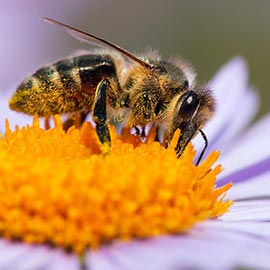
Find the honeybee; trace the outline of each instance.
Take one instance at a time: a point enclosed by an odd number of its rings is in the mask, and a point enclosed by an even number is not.
[[[156,126],[157,133],[161,131],[165,131],[165,138],[169,144],[176,130],[180,128],[181,132],[175,150],[179,158],[190,141],[199,131],[205,140],[205,146],[197,162],[199,163],[207,146],[207,138],[201,129],[214,113],[215,101],[210,90],[205,86],[195,87],[195,74],[191,65],[186,61],[179,58],[167,60],[163,60],[155,53],[146,54],[141,56],[137,56],[108,41],[55,20],[43,17],[45,21],[62,26],[73,36],[80,40],[104,48],[99,51],[92,52],[59,61],[51,65],[46,66],[38,70],[20,84],[9,102],[10,109],[32,115],[36,113],[40,116],[47,117],[57,114],[63,114],[70,113],[74,115],[67,120],[67,127],[72,124],[76,115],[80,115],[80,124],[84,121],[88,113],[90,113],[96,125],[96,132],[100,141],[108,152],[111,142],[108,126],[109,115],[122,110],[126,113],[123,122],[123,126],[132,128],[132,127],[144,129],[147,124],[152,123]]]

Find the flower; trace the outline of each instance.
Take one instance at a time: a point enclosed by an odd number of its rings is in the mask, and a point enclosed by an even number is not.
[[[104,156],[101,152],[95,129],[87,122],[79,130],[74,127],[64,133],[60,117],[55,116],[55,127],[47,130],[41,129],[38,118],[34,118],[34,125],[11,131],[7,124],[5,135],[0,142],[0,171],[1,179],[0,184],[2,196],[0,196],[0,229],[3,237],[33,243],[47,243],[73,251],[82,255],[88,247],[94,248],[117,239],[147,238],[166,233],[177,233],[185,231],[196,222],[222,215],[232,203],[218,199],[231,185],[227,184],[217,189],[213,188],[217,174],[222,170],[219,165],[211,171],[210,166],[216,161],[218,154],[214,152],[198,167],[193,165],[194,151],[189,146],[179,161],[172,146],[166,149],[157,142],[153,142],[154,136],[149,135],[146,143],[142,143],[137,136],[131,135],[129,130],[118,135],[111,126],[112,146],[109,154]],[[172,145],[176,144],[178,135],[174,137]],[[146,221],[146,225],[140,226]]]
[[[191,162],[194,157],[194,150],[189,146],[180,160],[176,159],[172,148],[166,150],[156,143],[151,142],[151,133],[149,143],[142,144],[131,136],[124,139],[130,142],[124,144],[113,134],[113,140],[112,159],[106,157],[100,164],[97,157],[99,149],[98,143],[89,149],[89,140],[94,140],[89,125],[85,124],[81,131],[72,129],[65,135],[56,117],[56,128],[42,131],[36,119],[32,128],[19,128],[13,133],[7,126],[5,136],[1,143],[1,170],[11,174],[11,180],[4,183],[5,187],[14,182],[10,193],[2,195],[5,206],[16,205],[18,199],[33,211],[33,205],[47,220],[47,226],[34,219],[38,233],[34,235],[29,230],[32,225],[23,213],[12,212],[14,218],[5,231],[1,222],[0,230],[5,237],[0,241],[0,269],[78,269],[82,268],[91,269],[227,269],[244,268],[269,269],[270,238],[269,162],[269,152],[266,146],[269,145],[269,114],[249,129],[245,129],[256,111],[257,98],[255,92],[247,86],[246,65],[242,59],[236,57],[220,70],[211,83],[218,100],[218,108],[215,118],[204,128],[210,142],[208,158],[197,168]],[[96,206],[93,221],[95,234],[75,233],[72,221],[78,217],[81,208],[88,209],[90,203]],[[113,184],[104,183],[106,194],[100,192],[100,183],[94,178],[88,187],[88,169],[108,175],[108,171],[102,171],[102,166],[108,168],[107,162],[111,163],[110,177],[115,180]],[[60,235],[64,225],[58,220],[53,220],[52,212],[67,210],[70,220],[70,241],[66,244],[67,238]],[[96,209],[109,193],[113,199],[107,206],[117,202],[110,210],[110,223],[101,223],[104,218]],[[65,253],[62,248],[52,248],[48,245],[38,244],[15,243],[5,239],[9,237],[28,242],[43,243],[46,232],[50,237],[52,244],[66,248],[72,247],[72,253]],[[217,155],[212,149],[221,149],[221,162],[225,169],[217,178],[218,189],[213,188],[213,182],[221,167],[211,165],[216,161]],[[179,181],[174,181],[181,174],[181,183],[189,193],[188,197],[173,197],[169,186],[173,187],[175,192],[179,190]],[[135,224],[133,210],[143,206],[148,211],[143,211],[146,219],[138,219],[135,232],[130,224]],[[50,176],[54,177],[54,183],[45,194],[35,192]],[[130,165],[137,162],[154,165],[145,166],[146,172],[130,171]],[[24,167],[29,163],[27,151],[41,157],[34,161],[39,167]],[[194,213],[189,220],[186,215],[180,216],[173,206],[179,206],[179,200],[181,205],[186,205],[185,213]],[[48,143],[48,137],[54,140],[55,132],[62,138],[57,148],[58,152],[54,150],[55,144]],[[25,171],[25,185],[20,189],[20,182],[16,181],[16,173],[20,180],[23,167]],[[41,197],[52,200],[54,208],[47,207],[41,203]],[[72,157],[66,154],[78,142],[82,142]],[[49,155],[50,151],[59,156],[57,164],[54,158],[44,160],[44,155]],[[84,193],[89,201],[76,207]],[[12,149],[14,140],[21,139],[20,148]],[[229,187],[230,182],[236,183],[227,193],[227,199],[221,196]],[[157,153],[163,157],[163,163],[155,164]],[[94,155],[90,161],[82,157],[89,155],[89,151],[93,151]],[[200,142],[197,137],[194,141],[195,149],[200,149]],[[0,215],[6,217],[11,214],[4,211],[1,204]],[[24,226],[13,226],[16,220],[24,221]],[[75,180],[68,182],[63,181],[67,174]],[[229,199],[236,201],[227,213],[223,214],[231,204]],[[76,201],[69,202],[71,192],[75,194]],[[116,238],[131,239],[130,241],[109,241]],[[54,227],[60,226],[58,235],[50,229]],[[126,182],[136,178],[134,189],[128,187],[134,183]],[[123,178],[125,174],[133,173],[133,178]],[[154,175],[159,181],[153,182],[149,175]],[[43,178],[40,182],[40,173],[45,167]],[[70,145],[67,136],[72,138],[74,145]],[[136,205],[135,197],[140,199],[140,206]],[[125,193],[114,193],[114,189],[121,190]],[[185,198],[193,198],[191,205]],[[113,219],[118,223],[118,228],[114,227]],[[236,111],[241,103],[241,113]],[[121,167],[114,166],[120,160]],[[144,186],[150,187],[148,194]],[[148,239],[134,239],[134,236]],[[25,156],[20,161],[17,156]],[[84,254],[83,258],[75,254]],[[161,211],[160,205],[166,206]],[[104,238],[108,244],[103,245]],[[45,131],[47,138],[43,140]],[[162,223],[158,217],[164,218]],[[92,228],[88,228],[89,232],[93,232]],[[93,248],[88,250],[87,244]],[[173,165],[174,171],[169,172]],[[37,189],[31,189],[36,184]],[[84,219],[79,220],[83,225]],[[61,195],[61,201],[57,200]]]

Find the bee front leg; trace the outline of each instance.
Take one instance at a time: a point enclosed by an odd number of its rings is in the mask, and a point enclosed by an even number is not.
[[[188,144],[198,131],[200,126],[198,124],[191,121],[190,122],[183,124],[180,128],[180,130],[181,132],[175,148],[176,153],[178,158],[181,156],[185,149]]]
[[[108,80],[104,79],[98,84],[97,88],[92,111],[93,120],[95,121],[96,125],[96,131],[99,139],[102,144],[102,152],[105,154],[109,152],[111,145],[111,139],[109,130],[106,122],[107,120],[106,99],[106,91],[109,83]]]

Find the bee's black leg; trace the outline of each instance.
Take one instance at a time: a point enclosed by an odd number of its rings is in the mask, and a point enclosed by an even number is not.
[[[92,113],[93,119],[95,121],[96,125],[96,131],[99,139],[102,144],[102,152],[104,153],[108,153],[110,149],[111,144],[111,140],[109,130],[106,122],[107,118],[106,101],[106,92],[109,81],[105,79],[98,84],[94,101]]]
[[[75,126],[76,128],[80,128],[83,123],[86,119],[87,116],[89,112],[87,111],[81,111],[70,115],[64,122],[63,124],[63,128],[66,132],[71,126]]]
[[[145,126],[143,126],[141,132],[140,136],[143,138],[147,137],[146,136],[145,130]]]
[[[178,158],[181,156],[185,149],[188,144],[194,136],[198,131],[199,130],[199,126],[198,124],[191,121],[180,128],[181,132],[176,146],[175,149]]]
[[[161,138],[162,136],[160,134],[162,130],[161,129],[159,126],[156,126],[155,136],[154,141],[156,141],[162,143],[163,138]]]
[[[140,134],[140,129],[136,126],[134,126],[135,131],[135,135],[139,136]]]

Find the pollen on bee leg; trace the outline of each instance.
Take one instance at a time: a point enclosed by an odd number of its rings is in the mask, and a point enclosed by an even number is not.
[[[100,148],[102,153],[105,155],[107,155],[110,151],[111,147],[109,142],[103,142],[105,143],[101,144]]]

